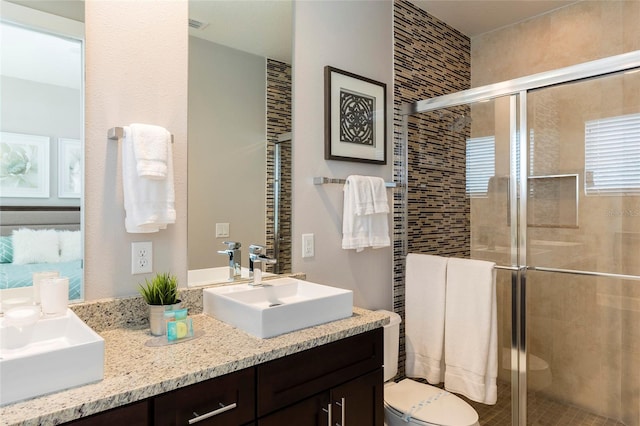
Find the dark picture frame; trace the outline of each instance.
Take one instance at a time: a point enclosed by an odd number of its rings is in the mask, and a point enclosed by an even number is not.
[[[332,160],[369,163],[382,165],[387,164],[386,84],[326,65],[325,70],[325,160]]]

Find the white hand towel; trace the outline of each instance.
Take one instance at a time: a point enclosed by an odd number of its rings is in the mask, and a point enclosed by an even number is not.
[[[406,376],[411,377],[425,378],[429,383],[436,384],[441,382],[444,377],[443,352],[444,348],[446,275],[447,258],[437,256],[409,253],[406,259],[405,316],[406,350]]]
[[[352,175],[347,178],[345,185],[349,185],[344,191],[350,191],[354,204],[354,214],[358,216],[362,216],[376,213],[374,203],[372,178],[366,176]]]
[[[447,278],[445,318],[445,389],[465,395],[471,400],[490,405],[495,404],[497,399],[496,379],[497,375],[497,325],[495,264],[491,262],[466,259],[449,258],[447,269]]]
[[[175,198],[173,176],[173,168],[171,144],[168,144],[167,165],[167,176],[164,180],[150,179],[138,176],[136,166],[132,134],[130,127],[125,127],[122,142],[122,168],[126,231],[130,233],[144,233],[157,232],[161,229],[166,229],[167,224],[175,223],[176,216],[175,207]]]
[[[371,186],[373,202],[373,209],[375,214],[382,213],[386,214],[390,212],[389,206],[387,198],[387,190],[385,182],[382,178],[376,178],[375,177],[368,179]]]
[[[165,128],[153,125],[135,123],[130,126],[132,134],[137,174],[152,179],[165,179],[167,175],[167,171],[168,153],[171,147],[171,135]]]
[[[367,247],[378,248],[390,246],[390,240],[388,226],[388,204],[385,200],[386,210],[382,205],[386,197],[386,193],[382,196],[375,197],[373,187],[381,182],[384,189],[384,181],[380,178],[353,175],[348,177],[344,187],[343,230],[342,249],[355,249],[358,253]],[[378,204],[376,208],[376,199]]]

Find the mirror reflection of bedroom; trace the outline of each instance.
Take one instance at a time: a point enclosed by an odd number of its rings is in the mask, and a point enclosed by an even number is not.
[[[8,305],[8,299],[30,299],[29,304],[37,300],[32,285],[34,272],[57,271],[60,277],[69,277],[69,300],[83,300],[83,249],[82,226],[84,110],[83,51],[84,23],[17,4],[2,1],[3,19],[0,23],[1,80],[0,111],[0,300]]]

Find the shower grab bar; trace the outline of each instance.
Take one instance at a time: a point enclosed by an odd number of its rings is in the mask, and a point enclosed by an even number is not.
[[[314,185],[333,184],[344,184],[346,183],[346,179],[335,178],[321,177],[314,177],[313,180]],[[400,185],[395,182],[385,182],[385,187],[390,188],[394,188],[399,186]]]
[[[115,127],[108,129],[107,136],[109,140],[117,140],[115,141],[122,139],[124,135],[124,128],[122,127]],[[174,143],[174,137],[172,133],[171,136],[171,143]]]

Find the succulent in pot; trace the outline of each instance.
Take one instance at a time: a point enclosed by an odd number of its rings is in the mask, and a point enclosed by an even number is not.
[[[165,334],[165,328],[164,313],[168,310],[180,309],[180,301],[178,298],[178,286],[176,277],[168,273],[157,273],[151,280],[145,279],[144,285],[139,284],[139,291],[145,301],[149,307],[149,319],[151,334],[155,336],[161,336]]]

